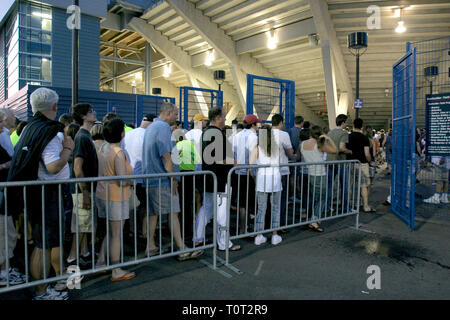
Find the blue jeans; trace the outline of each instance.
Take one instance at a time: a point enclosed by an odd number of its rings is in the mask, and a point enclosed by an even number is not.
[[[283,175],[281,176],[282,188],[280,206],[280,225],[283,226],[287,225],[286,219],[286,215],[287,199],[286,200],[287,194],[287,186],[289,182],[289,175]]]
[[[312,204],[312,218],[317,219],[321,217],[323,212],[325,209],[325,205],[327,185],[327,181],[326,176],[316,176],[310,175],[309,178],[310,179],[309,184],[310,191],[309,192],[309,197]]]
[[[265,216],[267,208],[267,200],[270,193],[272,224],[271,228],[278,228],[280,224],[280,211],[281,191],[279,192],[272,192],[274,193],[266,192],[257,192],[257,198],[258,206],[255,225],[255,228],[257,232],[265,229]]]
[[[335,209],[339,212],[342,212],[342,209],[346,214],[349,210],[348,196],[349,194],[349,182],[350,176],[349,167],[345,165],[328,165],[328,177],[327,206],[327,210]],[[333,191],[333,183],[338,186],[337,191]],[[332,194],[334,199],[336,195],[337,200],[333,203]]]

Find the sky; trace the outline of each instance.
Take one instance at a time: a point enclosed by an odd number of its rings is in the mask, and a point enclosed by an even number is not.
[[[4,16],[7,12],[11,5],[14,1],[15,0],[0,0],[0,21],[2,20]]]

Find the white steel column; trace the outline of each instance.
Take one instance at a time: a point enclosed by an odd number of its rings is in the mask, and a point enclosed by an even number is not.
[[[324,72],[326,92],[326,96],[328,116],[328,123],[330,130],[336,127],[335,118],[336,120],[336,111],[338,103],[337,96],[335,73],[334,63],[330,47],[328,40],[322,40],[321,44],[322,54],[322,59]]]
[[[145,51],[145,93],[146,95],[150,95],[151,93],[151,89],[150,91],[151,85],[151,62],[152,64],[151,57],[151,50],[150,46],[148,42],[146,42]]]

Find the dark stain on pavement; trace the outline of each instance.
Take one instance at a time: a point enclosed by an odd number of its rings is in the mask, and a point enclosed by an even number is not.
[[[364,254],[375,255],[380,257],[392,259],[398,262],[404,263],[408,268],[412,269],[415,267],[415,263],[414,259],[419,259],[428,263],[431,263],[445,269],[450,269],[450,266],[441,263],[437,261],[432,261],[424,256],[430,255],[432,256],[428,250],[415,244],[405,241],[401,241],[387,237],[382,237],[375,235],[367,235],[351,235],[341,238],[333,239],[338,243],[349,249],[353,252],[360,254]]]

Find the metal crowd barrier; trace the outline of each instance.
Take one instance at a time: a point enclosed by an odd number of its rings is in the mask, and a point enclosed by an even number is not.
[[[8,190],[14,187],[15,193],[19,187],[23,192],[23,197],[27,200],[27,193],[31,187],[41,188],[42,213],[42,260],[45,267],[49,262],[45,254],[46,246],[45,188],[49,186],[56,186],[58,190],[59,248],[59,273],[52,277],[44,270],[43,279],[33,280],[30,276],[30,253],[28,249],[28,224],[31,219],[29,209],[32,204],[24,200],[23,214],[24,258],[24,265],[26,281],[22,284],[11,285],[8,271],[6,286],[0,288],[0,293],[36,286],[68,279],[71,275],[66,272],[64,257],[63,235],[64,215],[63,200],[64,194],[63,189],[66,184],[75,185],[81,183],[89,183],[91,192],[91,222],[95,227],[96,214],[96,205],[94,184],[102,181],[106,181],[106,200],[109,201],[109,185],[115,181],[120,181],[121,200],[123,200],[124,181],[132,181],[132,192],[133,204],[130,208],[129,218],[134,220],[133,257],[124,257],[124,229],[122,224],[126,222],[121,219],[121,242],[120,263],[111,264],[110,255],[109,237],[107,236],[106,255],[106,266],[100,267],[95,267],[95,236],[96,230],[94,226],[90,233],[91,247],[91,258],[92,267],[78,272],[79,277],[121,267],[125,267],[205,249],[213,248],[213,261],[212,268],[216,271],[216,236],[217,214],[216,210],[217,178],[212,171],[199,171],[197,172],[179,172],[163,174],[159,174],[72,179],[65,180],[15,182],[0,183],[1,196],[5,201],[5,211],[0,216],[4,221],[4,229],[0,231],[0,237],[4,237],[5,244],[6,270],[10,268],[8,252],[8,217],[6,213],[13,204],[8,203]],[[150,257],[150,252],[138,254],[137,227],[137,219],[136,192],[137,180],[143,180],[147,201],[149,196],[149,179],[158,179],[159,196],[161,200],[161,179],[175,177],[181,185],[179,194],[181,215],[178,215],[183,244],[190,249],[178,250],[174,248],[173,220],[171,218],[170,237],[170,246],[167,253],[163,247],[162,222],[163,215],[159,211],[159,253]],[[214,193],[213,217],[213,243],[206,244],[206,236],[200,245],[196,244],[189,239],[185,239],[185,231],[191,227],[195,228],[196,189],[204,196],[206,192]],[[79,222],[79,206],[74,204],[77,210],[71,217],[76,219],[76,231],[73,235],[76,239],[77,250],[76,255],[76,265],[80,268],[80,256],[79,239],[80,235]],[[192,197],[194,211],[192,224],[184,221],[185,211],[184,197]],[[185,194],[184,189],[187,185],[184,180],[192,176],[192,195]],[[212,177],[213,183],[213,190],[205,190],[206,176]],[[147,244],[149,237],[149,206],[148,202],[144,213],[147,219]],[[109,235],[109,206],[106,206],[106,236]],[[78,188],[74,188],[76,197],[78,202]],[[170,188],[172,191],[174,183],[170,178]],[[205,234],[206,223],[202,234]],[[169,200],[172,202],[172,192]]]
[[[259,165],[238,165],[229,171],[227,182],[228,186],[234,185],[238,189],[234,192],[228,188],[227,216],[226,233],[226,244],[231,240],[249,237],[254,235],[281,230],[348,216],[356,214],[356,228],[359,228],[359,222],[361,174],[360,162],[356,160],[349,161],[330,161],[314,163],[301,162],[285,164],[281,166]],[[253,230],[248,230],[250,226],[249,222],[252,218],[249,211],[249,187],[252,177],[249,171],[253,170],[255,185],[257,185],[257,170],[263,168],[279,168],[289,166],[290,170],[285,186],[286,190],[280,200],[280,212],[282,207],[281,202],[285,201],[285,212],[284,219],[278,227],[272,228],[274,216],[272,215],[273,203],[266,207],[268,213],[270,209],[270,225],[268,229],[265,224],[262,231],[256,231],[256,222],[258,209],[257,192],[255,192],[253,219],[254,219]],[[239,234],[240,220],[240,197],[245,194],[245,232]],[[235,199],[236,212],[235,231],[231,224],[231,205]],[[235,272],[240,273],[237,269],[229,264],[229,247],[227,246],[225,252],[225,259],[224,264]],[[325,175],[320,178],[307,173],[311,173],[320,167],[325,170]],[[244,168],[247,172],[233,183],[233,176],[236,176],[236,172],[241,172]],[[295,199],[289,209],[289,200],[291,193],[295,196],[300,196],[299,202]],[[247,188],[244,193],[240,192],[241,183],[245,184]],[[293,188],[290,188],[289,179],[292,175],[294,180]],[[318,183],[323,183],[325,187],[321,184],[316,185],[318,179],[323,179]],[[313,209],[319,204],[319,210]],[[234,199],[231,195],[235,194]]]

